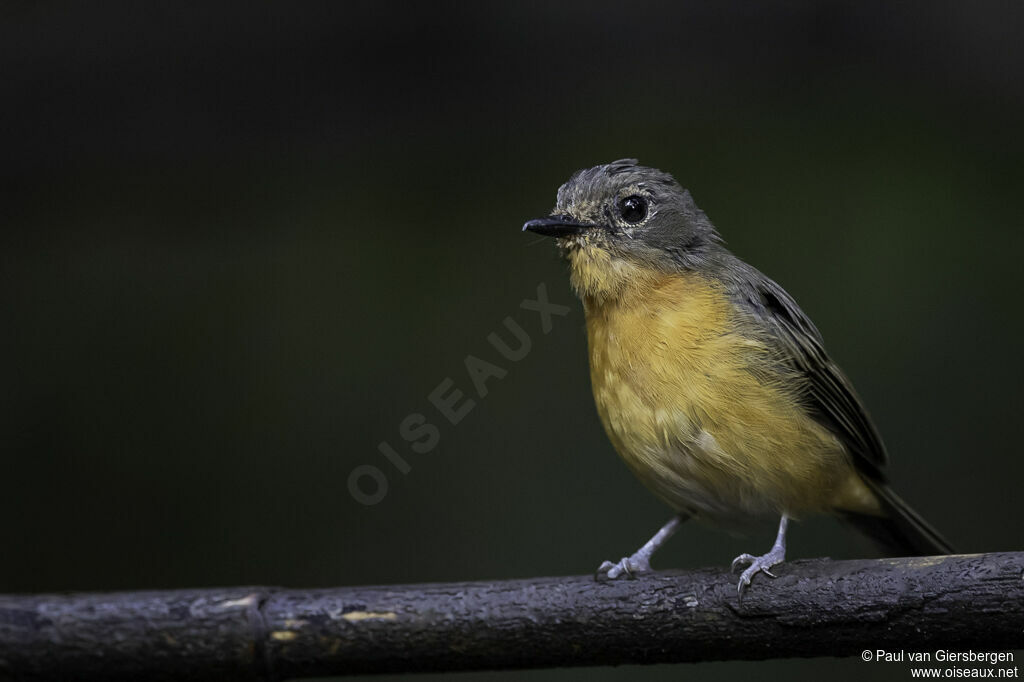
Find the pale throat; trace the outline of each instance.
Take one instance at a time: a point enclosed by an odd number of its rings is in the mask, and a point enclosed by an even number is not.
[[[642,296],[654,286],[664,275],[620,256],[614,255],[604,248],[584,243],[577,243],[563,247],[570,266],[570,282],[576,294],[587,305],[601,305],[612,302],[623,303]]]

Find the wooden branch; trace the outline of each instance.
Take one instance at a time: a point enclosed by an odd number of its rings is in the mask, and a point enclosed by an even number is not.
[[[590,576],[467,583],[301,590],[256,587],[99,594],[0,596],[0,679],[67,680],[259,680],[370,673],[514,668],[855,655],[866,649],[929,651],[939,648],[997,651],[1024,648],[1024,552],[925,558],[847,561],[803,560],[778,566],[776,581],[759,575],[741,602],[736,597],[736,577],[721,570],[665,571],[638,580],[598,583]]]

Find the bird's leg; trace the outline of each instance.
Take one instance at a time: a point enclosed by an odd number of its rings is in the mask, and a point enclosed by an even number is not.
[[[752,579],[758,572],[762,572],[772,578],[777,577],[769,570],[774,566],[784,561],[786,546],[786,534],[788,523],[788,515],[782,514],[775,543],[769,552],[761,556],[755,556],[745,553],[735,558],[732,564],[732,570],[736,569],[738,565],[750,564],[741,575],[738,586],[738,593],[742,596],[744,590],[750,583]]]
[[[613,580],[621,577],[634,578],[643,573],[651,571],[650,560],[652,556],[676,531],[681,523],[688,518],[688,514],[680,513],[667,522],[656,534],[631,556],[622,558],[619,562],[615,563],[604,561],[597,570],[597,576],[598,580],[609,579]]]

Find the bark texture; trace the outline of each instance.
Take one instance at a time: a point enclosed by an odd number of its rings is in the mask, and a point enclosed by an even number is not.
[[[855,655],[866,649],[932,650],[937,648],[995,650],[1024,649],[1024,552],[939,557],[848,561],[812,560],[781,564],[775,580],[759,575],[741,601],[736,595],[736,577],[720,570],[664,571],[635,580],[598,583],[590,576],[465,583],[405,585],[306,590],[253,587],[96,594],[0,596],[0,679],[65,680],[266,680],[370,673],[519,668]]]

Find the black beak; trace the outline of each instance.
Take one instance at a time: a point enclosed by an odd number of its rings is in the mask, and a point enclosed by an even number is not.
[[[546,236],[563,237],[578,234],[596,225],[582,223],[566,215],[556,215],[527,221],[523,227],[524,231],[528,230]]]

